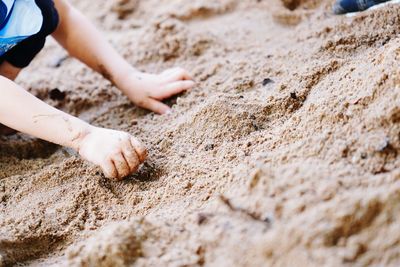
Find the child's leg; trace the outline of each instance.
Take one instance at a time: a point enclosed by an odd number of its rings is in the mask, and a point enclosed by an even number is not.
[[[14,66],[9,63],[6,61],[5,61],[0,64],[0,75],[5,77],[13,81],[15,80],[22,69]]]

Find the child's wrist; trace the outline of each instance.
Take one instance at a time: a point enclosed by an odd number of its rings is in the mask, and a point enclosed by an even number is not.
[[[73,138],[72,136],[71,142],[69,146],[70,147],[79,153],[80,148],[85,138],[92,132],[93,132],[95,127],[87,123],[83,123],[74,133]]]
[[[141,81],[141,76],[143,73],[133,68],[131,68],[131,69],[123,73],[115,82],[116,87],[120,89],[125,94],[131,90],[129,89],[139,86]]]

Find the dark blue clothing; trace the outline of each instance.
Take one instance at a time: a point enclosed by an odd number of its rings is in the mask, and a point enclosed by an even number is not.
[[[12,65],[18,68],[23,68],[29,65],[35,56],[41,51],[44,46],[45,42],[47,36],[54,32],[57,27],[59,22],[59,18],[58,13],[54,5],[53,0],[30,0],[35,2],[37,6],[40,10],[43,17],[43,21],[39,31],[35,34],[31,36],[26,36],[14,46],[4,54],[0,58],[0,63],[4,61],[8,62]],[[0,16],[0,20],[4,17]]]
[[[16,0],[1,0],[0,3],[0,30],[5,25],[13,8],[15,1]]]
[[[6,20],[8,12],[8,10],[6,4],[2,1],[0,1],[0,25],[3,25]]]

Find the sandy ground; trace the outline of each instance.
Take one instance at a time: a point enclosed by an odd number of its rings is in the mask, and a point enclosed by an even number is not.
[[[105,179],[96,167],[84,162],[71,151],[20,134],[0,138],[0,265],[65,266],[400,266],[400,63],[400,5],[394,5],[362,13],[350,18],[333,16],[330,9],[332,1],[304,0],[211,0],[75,1],[76,6],[95,21],[115,47],[133,64],[143,71],[156,72],[177,65],[187,68],[196,76],[198,87],[168,102],[174,109],[174,114],[159,116],[137,108],[101,77],[70,57],[51,40],[35,62],[19,77],[18,82],[43,100],[98,125],[128,131],[142,139],[149,149],[150,157],[139,173],[119,183]]]

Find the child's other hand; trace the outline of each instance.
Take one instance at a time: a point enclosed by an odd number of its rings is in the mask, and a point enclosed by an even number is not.
[[[157,75],[144,73],[135,73],[125,78],[125,81],[119,87],[128,97],[132,102],[139,106],[150,110],[159,114],[164,114],[172,111],[170,107],[161,102],[163,100],[187,90],[193,87],[195,83],[189,73],[185,70],[181,68],[171,68]]]
[[[120,180],[129,175],[137,171],[141,163],[143,163],[147,156],[147,152],[144,146],[135,138],[129,134],[124,132],[100,128],[94,127],[79,141],[78,150],[79,154],[85,159],[101,167],[106,177]]]

